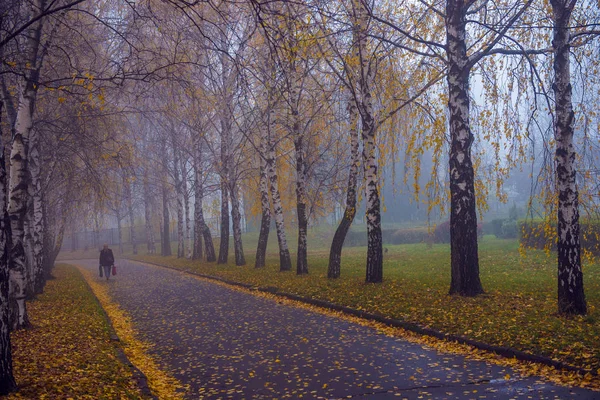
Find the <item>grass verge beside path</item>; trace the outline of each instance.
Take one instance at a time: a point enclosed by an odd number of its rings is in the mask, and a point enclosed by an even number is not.
[[[118,359],[117,345],[110,340],[109,327],[103,312],[78,270],[71,265],[59,264],[54,270],[55,279],[49,281],[43,294],[33,301],[28,303],[28,313],[33,325],[31,329],[16,331],[11,336],[13,351],[14,374],[20,390],[6,397],[10,399],[137,399],[143,398],[132,376],[132,370]]]
[[[542,251],[528,251],[525,257],[520,254],[516,241],[483,239],[480,245],[480,260],[481,278],[487,294],[474,298],[448,297],[449,277],[449,247],[441,244],[428,249],[425,244],[388,246],[384,264],[384,283],[378,285],[364,284],[365,248],[344,249],[341,279],[333,281],[326,279],[327,251],[315,250],[309,255],[309,276],[297,276],[294,271],[279,273],[277,253],[269,252],[266,268],[253,269],[253,257],[247,257],[248,265],[242,267],[147,255],[129,256],[141,261],[148,261],[256,286],[276,288],[281,291],[350,307],[417,324],[443,332],[462,336],[493,345],[507,347],[551,358],[584,369],[600,371],[600,264],[590,262],[583,268],[589,312],[585,317],[564,318],[556,314],[556,268],[554,255],[547,255]]]

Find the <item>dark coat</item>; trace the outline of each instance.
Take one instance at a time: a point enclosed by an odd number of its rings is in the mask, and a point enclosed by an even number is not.
[[[114,264],[114,257],[113,253],[111,249],[102,249],[100,253],[99,262],[100,265],[105,266],[110,266]]]

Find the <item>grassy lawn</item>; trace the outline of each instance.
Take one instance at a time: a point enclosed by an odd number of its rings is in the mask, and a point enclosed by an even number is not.
[[[247,265],[242,267],[233,266],[233,250],[230,250],[230,265],[220,265],[177,258],[145,255],[145,249],[141,245],[137,258],[260,286],[276,287],[283,291],[337,303],[434,328],[443,332],[462,335],[485,342],[547,356],[577,366],[596,370],[600,369],[600,263],[587,263],[584,267],[584,281],[589,312],[585,317],[563,318],[556,315],[556,263],[554,254],[547,255],[542,251],[530,250],[520,255],[517,240],[501,240],[489,235],[481,239],[479,247],[481,278],[486,293],[476,298],[463,298],[448,295],[450,276],[450,254],[448,245],[437,244],[430,248],[425,244],[403,245],[385,245],[388,250],[384,257],[384,282],[380,284],[364,284],[366,247],[344,248],[341,278],[333,282],[325,278],[331,234],[317,229],[309,236],[309,276],[298,276],[293,271],[282,273],[278,271],[277,242],[273,231],[270,235],[267,264],[262,270],[253,267],[257,233],[245,234],[244,239]],[[85,256],[83,252],[65,253],[65,257]],[[131,257],[130,249],[126,249],[126,255]],[[294,242],[289,240],[294,253]],[[98,255],[95,249],[91,256]]]
[[[44,294],[28,304],[28,312],[33,325],[31,329],[14,332],[12,336],[14,371],[19,391],[6,397],[8,399],[138,399],[143,398],[133,381],[130,369],[118,359],[115,344],[110,341],[108,325],[102,310],[77,269],[69,265],[59,264],[54,271],[55,279],[48,282]]]

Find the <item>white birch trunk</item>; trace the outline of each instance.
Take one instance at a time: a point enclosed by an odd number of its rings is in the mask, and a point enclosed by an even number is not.
[[[144,191],[144,213],[146,233],[147,250],[147,254],[156,254],[155,239],[153,220],[152,204],[148,179],[147,166],[144,170],[143,193]]]
[[[177,233],[178,243],[177,258],[183,258],[185,255],[184,232],[183,198],[182,187],[182,180],[180,174],[180,155],[173,135],[172,142],[174,158],[174,162],[173,167],[175,183],[175,188],[177,204]]]
[[[238,189],[234,175],[234,171],[232,167],[230,170],[230,189],[231,207],[231,211],[234,245],[235,261],[237,266],[241,266],[246,264],[242,243],[241,220],[240,206]]]
[[[447,76],[449,121],[451,144],[449,159],[451,205],[450,215],[451,255],[451,284],[449,293],[465,296],[475,296],[484,292],[479,277],[476,201],[474,183],[474,172],[471,154],[471,149],[474,138],[470,128],[469,76],[471,67],[466,48],[466,18],[469,5],[460,0],[448,0],[446,8],[446,29],[448,64],[448,72]]]
[[[24,49],[24,63],[25,67],[24,76],[20,84],[19,102],[15,125],[15,134],[13,138],[10,156],[10,173],[8,193],[8,213],[11,224],[12,242],[10,252],[11,265],[10,272],[10,293],[16,307],[16,319],[10,322],[15,330],[29,325],[29,321],[26,308],[27,270],[24,241],[25,237],[25,229],[24,222],[27,212],[30,178],[28,167],[29,141],[33,124],[33,116],[37,93],[39,73],[41,66],[40,44],[43,19],[40,19],[28,29],[23,43]],[[42,0],[34,0],[30,5],[30,18],[34,18],[43,8]]]
[[[8,218],[7,209],[7,179],[4,144],[0,139],[0,248],[0,395],[4,395],[14,391],[17,387],[13,374],[12,355],[12,351],[10,337],[9,302],[9,242],[10,238],[9,233],[10,222]],[[2,107],[4,103],[0,100],[0,123],[3,111]]]
[[[348,102],[349,130],[351,145],[351,163],[348,178],[346,201],[345,212],[335,233],[332,242],[330,253],[328,268],[328,278],[335,279],[339,277],[341,272],[341,257],[344,241],[356,214],[357,190],[358,170],[360,163],[360,159],[358,137],[358,123],[359,115],[355,101],[352,97]]]
[[[229,173],[229,147],[231,123],[229,119],[229,115],[223,115],[221,121],[221,158],[220,175],[221,201],[220,242],[217,264],[225,264],[228,262],[229,242],[229,187],[228,183]],[[223,114],[228,114],[228,110],[223,110]]]
[[[137,240],[134,223],[135,223],[135,218],[133,206],[132,189],[132,181],[125,176],[123,178],[124,194],[126,198],[127,204],[129,221],[130,231],[130,241],[132,245],[132,251],[134,255],[138,254],[137,245]]]
[[[290,112],[292,120],[292,134],[294,145],[296,160],[296,200],[297,204],[296,211],[298,227],[297,270],[298,275],[308,274],[307,251],[307,232],[308,220],[306,206],[306,190],[307,168],[305,158],[305,138],[304,130],[301,128],[299,111],[300,103],[300,86],[296,63],[295,59],[296,55],[292,54],[288,73],[290,82]]]
[[[261,205],[261,224],[255,260],[255,268],[265,267],[266,251],[267,247],[271,221],[271,214],[269,198],[269,189],[267,165],[266,156],[267,158],[267,135],[263,134],[260,139],[259,156],[259,186]]]
[[[366,282],[375,283],[383,282],[383,254],[378,173],[378,166],[376,156],[375,138],[376,130],[373,109],[371,89],[374,71],[368,55],[367,43],[369,20],[367,11],[364,4],[359,0],[353,0],[353,10],[355,14],[355,22],[358,35],[358,48],[360,71],[358,84],[360,92],[360,101],[358,105],[362,123],[361,135],[363,144],[363,158],[365,181],[366,211],[366,217],[368,241],[366,272]]]
[[[278,184],[278,179],[276,169],[276,161],[274,144],[272,142],[269,131],[267,158],[266,161],[271,193],[271,198],[273,206],[273,212],[276,226],[277,236],[279,246],[280,264],[280,271],[286,271],[291,270],[292,264],[286,237],[283,210]],[[270,127],[266,128],[270,131]]]
[[[191,226],[189,208],[189,202],[188,181],[188,177],[185,159],[182,156],[181,161],[182,187],[184,206],[185,230],[185,248],[187,248],[187,253],[186,258],[191,259],[192,257],[191,232]]]
[[[29,326],[29,321],[26,308],[27,270],[25,248],[25,219],[27,214],[28,196],[28,188],[30,181],[29,172],[27,168],[27,158],[29,138],[33,122],[33,103],[35,99],[35,90],[32,84],[27,84],[21,95],[15,128],[16,134],[13,140],[10,158],[9,202],[8,207],[9,218],[11,222],[12,244],[10,252],[11,266],[10,274],[11,294],[16,306],[16,318],[12,322],[13,330]]]
[[[554,52],[554,58],[553,67],[555,75],[553,88],[555,96],[555,108],[554,131],[556,143],[555,161],[558,197],[558,241],[557,245],[558,277],[558,311],[562,314],[586,314],[587,308],[583,286],[583,275],[581,263],[581,253],[579,215],[578,203],[579,199],[576,181],[576,152],[573,141],[574,131],[574,115],[572,99],[572,91],[570,67],[570,23],[572,12],[576,2],[571,0],[551,0],[554,24],[552,45]]]
[[[203,255],[202,246],[202,238],[204,242],[206,257],[206,261],[211,262],[216,261],[215,251],[210,230],[205,221],[203,211],[203,202],[204,192],[203,185],[204,183],[202,167],[202,161],[203,143],[202,138],[196,136],[195,141],[194,165],[195,181],[195,194],[194,229],[194,259],[202,259]]]

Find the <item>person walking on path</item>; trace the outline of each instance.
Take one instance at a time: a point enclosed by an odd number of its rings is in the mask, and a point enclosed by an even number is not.
[[[111,268],[114,264],[114,256],[112,251],[107,244],[104,244],[103,248],[100,252],[99,261],[100,269],[104,270],[99,272],[101,277],[103,271],[106,278],[108,280],[111,272]]]

